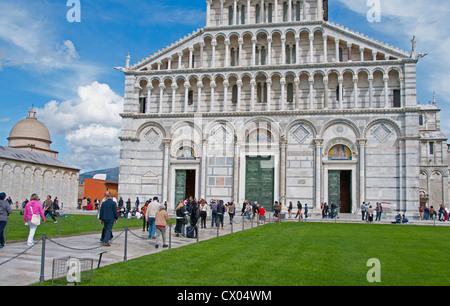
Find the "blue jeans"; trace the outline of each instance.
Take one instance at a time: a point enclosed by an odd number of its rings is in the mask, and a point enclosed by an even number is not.
[[[154,217],[149,217],[148,220],[149,234],[149,238],[155,238],[156,226],[155,222],[156,218]]]
[[[211,227],[214,227],[214,224],[218,225],[217,224],[217,213],[216,211],[212,211],[211,222]]]
[[[4,230],[7,224],[7,221],[0,221],[0,245],[3,246],[4,246],[5,242],[4,235]]]
[[[111,238],[112,231],[113,227],[115,221],[103,221],[104,227],[104,234],[103,243],[108,243]]]

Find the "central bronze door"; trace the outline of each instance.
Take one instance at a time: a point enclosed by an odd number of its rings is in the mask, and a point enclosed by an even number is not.
[[[246,162],[246,188],[245,199],[249,201],[253,204],[255,201],[267,210],[272,210],[274,199],[274,162],[273,157],[263,157],[260,156],[256,157],[247,157]]]

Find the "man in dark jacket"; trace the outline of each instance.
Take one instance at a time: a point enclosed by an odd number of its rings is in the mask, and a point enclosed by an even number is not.
[[[0,248],[3,248],[5,243],[4,234],[4,230],[7,224],[8,218],[8,216],[12,213],[12,209],[9,203],[5,200],[6,194],[2,192],[1,194],[0,192]]]
[[[113,200],[112,196],[108,193],[106,193],[105,196],[107,199],[101,204],[99,218],[104,226],[104,236],[102,241],[104,246],[110,246],[109,242],[111,237],[113,226],[117,221],[118,218],[117,205]]]

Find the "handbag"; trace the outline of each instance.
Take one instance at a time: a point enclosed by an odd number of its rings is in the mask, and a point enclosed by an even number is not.
[[[40,215],[37,215],[33,214],[33,211],[31,206],[30,204],[30,209],[32,214],[31,223],[32,224],[36,226],[40,225],[41,220]]]

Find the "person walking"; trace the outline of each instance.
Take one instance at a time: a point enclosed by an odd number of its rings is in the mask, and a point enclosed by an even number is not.
[[[200,203],[200,212],[201,224],[201,228],[206,228],[206,221],[207,217],[208,205],[206,204],[206,200],[202,199]]]
[[[218,228],[217,211],[218,204],[217,201],[214,199],[212,199],[210,205],[212,213],[211,216],[211,227],[213,228],[215,224]]]
[[[34,236],[37,228],[40,224],[40,219],[37,223],[32,219],[37,219],[37,217],[33,217],[33,215],[41,216],[40,217],[44,223],[46,221],[42,205],[39,201],[39,197],[37,194],[33,194],[31,197],[29,202],[25,205],[24,216],[24,221],[25,225],[29,224],[29,233],[27,241],[27,245],[30,246],[34,245]]]
[[[293,205],[291,201],[289,202],[288,211],[288,217],[291,218],[292,208],[293,210]]]
[[[260,222],[264,224],[265,224],[265,219],[266,221],[265,217],[266,211],[264,207],[262,205],[259,209],[258,213],[259,217],[258,224],[258,226]]]
[[[0,193],[0,248],[2,248],[5,246],[4,229],[6,228],[9,214],[12,214],[12,209],[9,203],[5,200],[6,196],[7,195],[4,192]]]
[[[235,216],[236,204],[235,206],[234,199],[227,207],[228,214],[230,218],[230,224],[232,224],[234,216]]]
[[[369,223],[373,222],[373,214],[374,212],[372,206],[370,205],[367,211],[368,216],[367,221]]]
[[[146,212],[148,208],[149,202],[148,200],[147,200],[142,208],[142,213],[143,225],[143,229],[142,231],[144,232],[149,230],[149,226],[147,221],[145,217]]]
[[[306,220],[308,217],[308,204],[305,204],[304,211],[304,215]]]
[[[162,237],[162,241],[163,243],[162,247],[167,249],[168,245],[166,243],[166,229],[167,223],[170,219],[164,205],[160,205],[159,207],[159,211],[156,213],[155,218],[155,224],[156,230],[158,234],[156,236],[156,241],[155,248],[159,248],[159,237]]]
[[[363,202],[361,206],[362,221],[363,220],[365,220],[366,208],[365,202]]]
[[[104,226],[104,236],[102,241],[104,246],[110,246],[110,242],[112,235],[112,230],[115,223],[117,223],[118,215],[117,205],[110,194],[105,195],[107,196],[107,200],[102,203],[100,209],[99,218]]]
[[[376,210],[376,221],[381,221],[381,218],[383,210],[382,203],[377,203]]]
[[[225,206],[223,200],[219,200],[219,202],[217,208],[217,220],[216,224],[218,228],[220,225],[221,230],[225,229],[224,228],[223,226],[224,220]]]
[[[43,204],[44,208],[44,215],[46,216],[48,215],[53,219],[54,223],[58,223],[57,222],[54,215],[54,211],[53,202],[51,199],[51,195],[48,195],[46,200],[45,200]]]
[[[184,224],[183,223],[186,217],[186,211],[184,205],[184,201],[182,200],[180,200],[177,207],[176,208],[176,222],[175,231],[176,237],[180,237],[181,234],[182,236],[182,228]]]
[[[148,223],[149,229],[149,238],[154,239],[155,239],[156,225],[155,223],[156,219],[156,213],[159,211],[160,205],[158,198],[159,197],[154,197],[152,201],[148,206],[145,216],[146,219]]]

